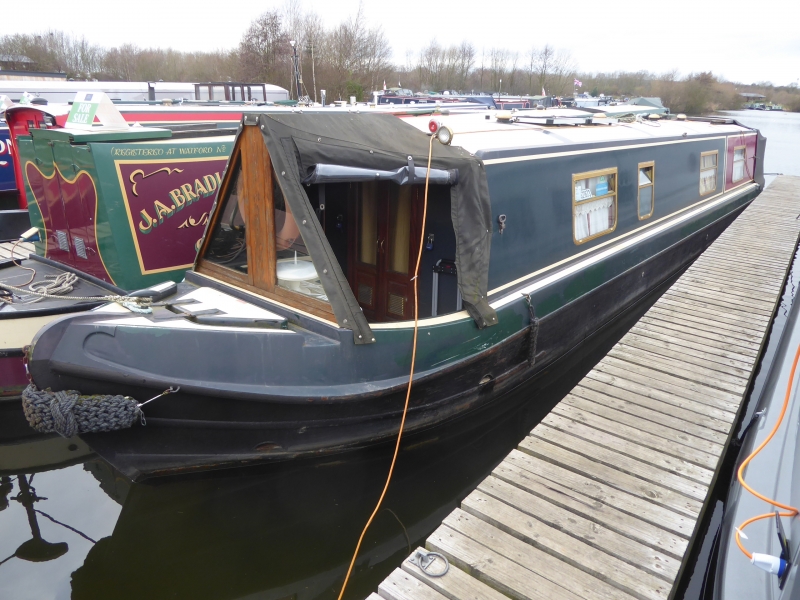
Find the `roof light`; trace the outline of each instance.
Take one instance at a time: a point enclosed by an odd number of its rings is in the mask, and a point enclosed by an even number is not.
[[[451,142],[453,137],[453,133],[451,129],[441,124],[438,130],[437,136],[440,142],[445,145],[449,145]]]

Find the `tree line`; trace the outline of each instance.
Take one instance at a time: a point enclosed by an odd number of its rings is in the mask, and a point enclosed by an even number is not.
[[[789,110],[800,110],[800,90],[795,86],[778,88],[767,82],[746,86],[722,80],[707,72],[680,77],[676,71],[660,74],[645,72],[582,73],[568,51],[545,44],[522,52],[499,48],[477,48],[470,40],[445,47],[434,40],[417,52],[408,52],[404,64],[393,64],[391,47],[381,27],[369,25],[363,7],[337,25],[326,25],[316,13],[302,10],[299,0],[289,0],[282,8],[267,11],[251,22],[236,48],[204,52],[182,52],[170,49],[143,48],[130,44],[107,48],[90,43],[85,37],[73,36],[57,30],[36,34],[13,34],[0,37],[0,55],[25,56],[32,60],[36,70],[65,73],[68,78],[119,81],[181,81],[185,82],[230,81],[267,82],[289,89],[292,97],[297,97],[292,53],[297,52],[301,83],[300,95],[319,102],[323,88],[329,101],[355,96],[359,100],[368,100],[372,91],[388,87],[401,87],[421,91],[487,92],[520,95],[572,96],[576,79],[582,82],[580,90],[595,95],[659,97],[673,111],[699,115],[713,110],[741,108],[740,92],[749,91],[765,94],[768,100],[782,104]]]

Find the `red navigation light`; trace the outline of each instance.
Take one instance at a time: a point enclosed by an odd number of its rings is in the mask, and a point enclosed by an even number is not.
[[[437,121],[432,119],[429,123],[428,127],[431,134],[436,134],[441,124]]]

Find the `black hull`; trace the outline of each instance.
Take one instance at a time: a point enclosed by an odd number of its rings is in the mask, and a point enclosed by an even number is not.
[[[82,436],[92,449],[131,479],[178,474],[198,470],[226,468],[261,462],[325,455],[387,442],[397,435],[405,394],[405,385],[368,395],[300,401],[271,398],[211,397],[191,390],[150,404],[146,427]],[[415,381],[405,429],[410,435],[440,427],[480,409],[490,414],[502,412],[504,400],[516,389],[545,374],[554,362],[679,272],[703,252],[742,210],[743,206],[541,319],[536,343],[537,355],[534,365],[529,361],[533,330],[524,329],[489,350]],[[92,381],[90,372],[81,377],[58,375],[54,389],[76,388],[85,393],[124,393],[144,399],[161,391],[157,382],[142,379],[143,385],[121,388],[119,383]],[[190,415],[203,415],[203,420],[186,418]],[[478,375],[485,383],[475,386]]]

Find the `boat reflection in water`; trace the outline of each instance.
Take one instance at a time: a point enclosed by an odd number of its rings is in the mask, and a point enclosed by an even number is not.
[[[111,536],[99,540],[71,578],[73,599],[108,598],[112,589],[114,598],[219,598],[320,599],[336,598],[356,539],[381,490],[392,453],[391,443],[322,459],[295,461],[132,483],[100,459],[85,465],[124,506]],[[512,395],[504,414],[481,412],[437,430],[438,435],[413,434],[405,438],[384,506],[368,532],[346,598],[365,598],[441,521],[591,367],[647,307],[641,305],[559,362],[532,385]]]

